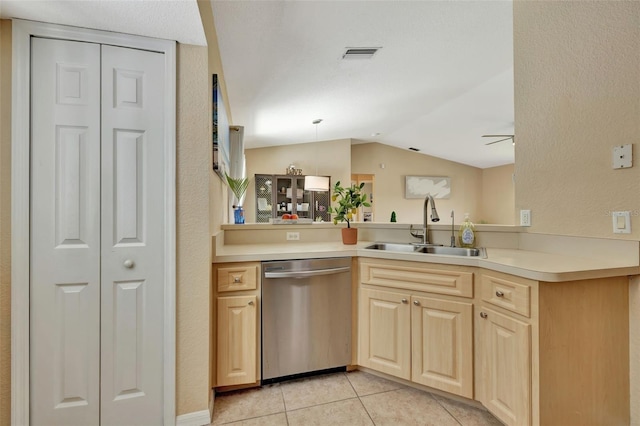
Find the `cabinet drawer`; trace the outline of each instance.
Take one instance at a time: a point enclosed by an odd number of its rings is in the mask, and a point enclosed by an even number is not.
[[[473,273],[464,271],[425,268],[405,265],[406,264],[379,264],[361,263],[361,282],[367,284],[441,294],[473,298]]]
[[[227,264],[216,266],[217,274],[217,289],[218,293],[243,290],[253,290],[257,289],[258,271],[258,263],[246,264],[247,263],[235,265],[231,264]]]
[[[481,294],[482,300],[524,316],[530,317],[531,291],[531,287],[525,283],[519,283],[512,280],[490,275],[483,274],[481,278]]]

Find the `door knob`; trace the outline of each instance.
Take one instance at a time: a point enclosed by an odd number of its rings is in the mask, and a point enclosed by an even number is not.
[[[131,259],[128,259],[124,261],[123,264],[126,268],[133,268],[135,264]]]

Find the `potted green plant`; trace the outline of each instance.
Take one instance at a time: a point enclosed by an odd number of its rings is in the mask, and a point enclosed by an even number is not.
[[[248,187],[249,183],[249,178],[233,178],[225,173],[227,184],[233,193],[237,200],[237,203],[233,205],[234,211],[234,224],[245,224],[244,211],[241,204],[245,193]]]
[[[340,181],[337,181],[333,187],[332,198],[333,203],[337,201],[338,205],[329,207],[329,213],[335,214],[333,220],[334,224],[347,221],[347,228],[342,229],[342,238],[344,244],[356,244],[357,240],[357,228],[351,228],[350,224],[354,217],[357,213],[357,209],[362,206],[370,207],[370,204],[366,201],[367,196],[361,192],[365,184],[363,182],[359,185],[353,184],[349,187],[345,188],[340,185]]]

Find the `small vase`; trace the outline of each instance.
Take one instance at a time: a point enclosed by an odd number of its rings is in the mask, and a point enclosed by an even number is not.
[[[244,211],[242,207],[243,206],[237,206],[234,210],[234,223],[237,224],[244,224],[245,222]]]
[[[343,228],[342,231],[342,236],[343,244],[348,245],[353,245],[357,243],[357,228]]]

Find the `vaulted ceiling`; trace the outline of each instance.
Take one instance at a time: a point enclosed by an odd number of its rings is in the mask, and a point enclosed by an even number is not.
[[[383,143],[401,148],[417,148],[423,153],[483,168],[514,162],[513,147],[509,140],[485,146],[496,138],[481,138],[486,134],[514,134],[512,2],[508,1],[455,1],[449,0],[389,1],[265,1],[259,0],[225,1],[212,0],[212,6],[233,122],[245,126],[245,144],[247,148],[345,138]],[[4,19],[13,17],[176,40],[182,43],[205,45],[206,41],[196,0],[91,0],[77,1],[1,0],[0,14]],[[345,49],[351,47],[381,47],[371,59],[342,59]],[[311,123],[318,117],[323,120],[318,126]]]

